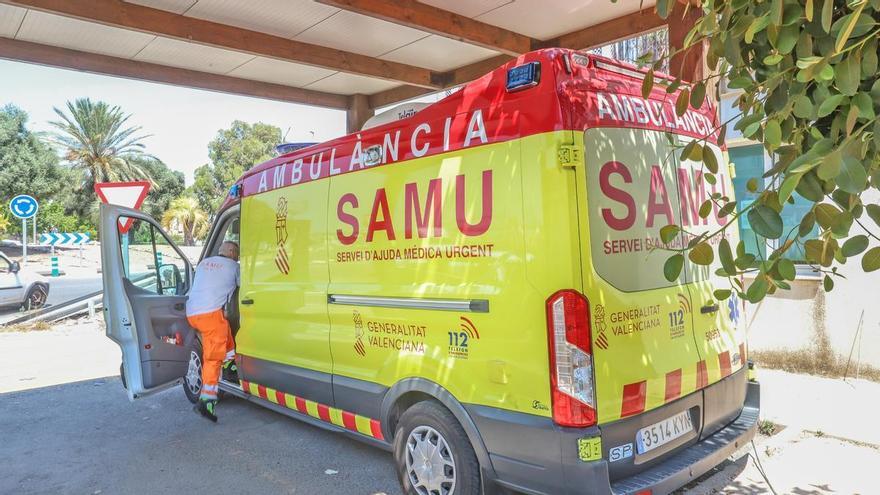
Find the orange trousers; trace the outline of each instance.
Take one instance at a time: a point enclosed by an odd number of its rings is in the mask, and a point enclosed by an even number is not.
[[[219,388],[218,384],[223,362],[235,359],[235,347],[230,325],[226,319],[222,309],[187,317],[189,324],[202,335],[202,388],[200,400],[217,400]]]

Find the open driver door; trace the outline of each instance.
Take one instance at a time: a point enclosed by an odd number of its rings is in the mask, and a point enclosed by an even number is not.
[[[101,204],[100,211],[102,273],[104,289],[103,301],[106,335],[120,346],[122,353],[122,379],[131,400],[165,389],[179,383],[191,367],[191,357],[198,354],[194,352],[196,332],[188,325],[185,312],[186,293],[191,286],[193,275],[192,264],[154,219],[138,211],[114,205]]]

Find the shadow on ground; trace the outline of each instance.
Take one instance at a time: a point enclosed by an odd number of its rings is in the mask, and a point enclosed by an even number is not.
[[[218,405],[220,423],[215,425],[195,415],[179,387],[130,403],[117,376],[16,392],[0,394],[0,466],[4,466],[0,482],[0,493],[115,493],[204,493],[399,494],[391,455],[342,436],[291,419],[237,398],[227,398]],[[326,474],[327,469],[338,473]]]

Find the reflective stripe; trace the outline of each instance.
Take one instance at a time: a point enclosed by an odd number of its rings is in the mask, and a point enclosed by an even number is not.
[[[200,395],[200,399],[216,400],[218,396],[216,392],[202,392]]]
[[[230,361],[234,359],[236,353],[234,348],[226,353],[225,361]]]
[[[219,385],[212,385],[204,384],[202,388],[203,393],[204,392],[208,391],[209,392],[215,392],[219,390]]]
[[[354,414],[350,412],[335,408],[263,386],[242,380],[242,390],[247,393],[325,422],[339,426],[379,440],[384,440],[381,428],[381,423],[377,420]]]

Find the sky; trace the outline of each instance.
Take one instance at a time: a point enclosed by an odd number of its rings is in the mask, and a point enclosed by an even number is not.
[[[87,97],[120,106],[124,113],[132,114],[128,124],[142,127],[142,134],[151,135],[143,141],[147,152],[163,160],[170,168],[184,172],[188,186],[192,183],[194,169],[209,162],[207,146],[219,129],[228,128],[235,119],[251,123],[262,122],[280,127],[288,142],[321,142],[343,135],[345,131],[345,112],[308,106],[113,77],[0,60],[0,107],[11,103],[25,110],[29,116],[28,128],[33,131],[51,131],[48,121],[58,119],[52,107],[64,109],[68,100]]]

